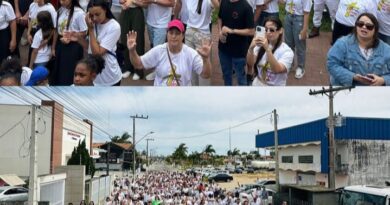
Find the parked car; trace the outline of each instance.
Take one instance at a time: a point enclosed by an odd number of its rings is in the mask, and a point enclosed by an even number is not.
[[[243,172],[241,168],[237,168],[233,171],[235,172],[233,173],[242,174],[242,172]]]
[[[28,199],[28,189],[22,187],[10,186],[3,186],[5,187],[0,187],[0,201],[27,201]]]
[[[219,174],[213,175],[208,178],[208,180],[210,183],[213,182],[222,181],[229,182],[233,180],[233,177],[227,174],[224,174],[223,173]]]
[[[254,173],[254,169],[252,168],[247,168],[247,173]]]
[[[274,180],[260,180],[255,183],[258,184],[262,186],[265,186],[266,188],[276,190],[276,181]]]
[[[249,201],[253,201],[254,196],[258,193],[255,192],[258,190],[254,189],[249,189],[251,190],[245,191],[240,193],[239,196],[239,197],[242,202],[245,198],[249,200]],[[277,192],[271,189],[266,188],[266,190],[268,194],[268,204],[266,205],[272,204],[273,200],[273,197],[276,193]]]

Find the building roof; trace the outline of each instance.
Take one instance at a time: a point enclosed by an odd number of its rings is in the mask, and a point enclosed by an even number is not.
[[[25,184],[25,182],[15,174],[3,174],[5,175],[0,175],[0,180],[4,181],[4,182],[10,186],[14,186],[23,185]]]
[[[121,148],[125,150],[128,150],[132,148],[132,143],[117,143],[111,142],[111,144],[114,144]],[[100,148],[108,143],[93,143],[92,147],[95,148]]]
[[[346,117],[344,126],[340,127],[335,127],[335,140],[354,139],[377,140],[390,140],[390,119],[378,118],[368,118],[350,117]],[[325,138],[326,140],[328,131],[326,124],[326,118],[318,120],[277,130],[278,132],[278,145],[285,145],[317,141],[321,141]],[[256,135],[256,147],[262,148],[267,147],[274,147],[274,131],[268,132]]]

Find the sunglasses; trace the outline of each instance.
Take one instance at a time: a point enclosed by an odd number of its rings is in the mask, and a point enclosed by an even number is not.
[[[364,25],[368,30],[372,31],[375,27],[375,25],[371,23],[366,23],[362,21],[357,21],[355,25],[360,28],[362,28]]]
[[[273,28],[265,28],[265,31],[268,32],[273,33],[277,31],[279,29]]]

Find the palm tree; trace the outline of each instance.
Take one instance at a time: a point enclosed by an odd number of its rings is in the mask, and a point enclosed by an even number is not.
[[[175,150],[172,155],[172,159],[173,157],[174,161],[181,162],[181,161],[186,159],[187,157],[188,147],[186,147],[185,143],[181,143]]]
[[[115,136],[111,138],[111,141],[115,143],[130,143],[129,138],[131,138],[131,136],[128,132],[124,132],[121,136]]]
[[[214,152],[215,154],[215,149],[213,148],[211,144],[208,144],[203,151],[204,157],[205,155],[205,160],[208,160],[210,157],[213,164],[214,163],[213,156]]]
[[[192,164],[193,165],[199,164],[201,159],[201,154],[199,152],[195,151],[196,152],[192,152],[189,156],[188,154],[188,159]]]

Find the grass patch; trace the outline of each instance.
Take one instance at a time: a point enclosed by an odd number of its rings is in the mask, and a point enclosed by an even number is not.
[[[322,20],[321,29],[319,29],[323,32],[331,32],[331,20],[328,12],[324,12]],[[284,5],[280,5],[279,8],[279,16],[282,22],[284,23],[284,19],[286,14],[285,7]],[[213,24],[217,22],[219,10],[213,10],[212,15],[212,22]],[[309,28],[311,29],[313,26],[313,20],[312,22],[313,14],[313,8],[310,13],[309,22]]]

